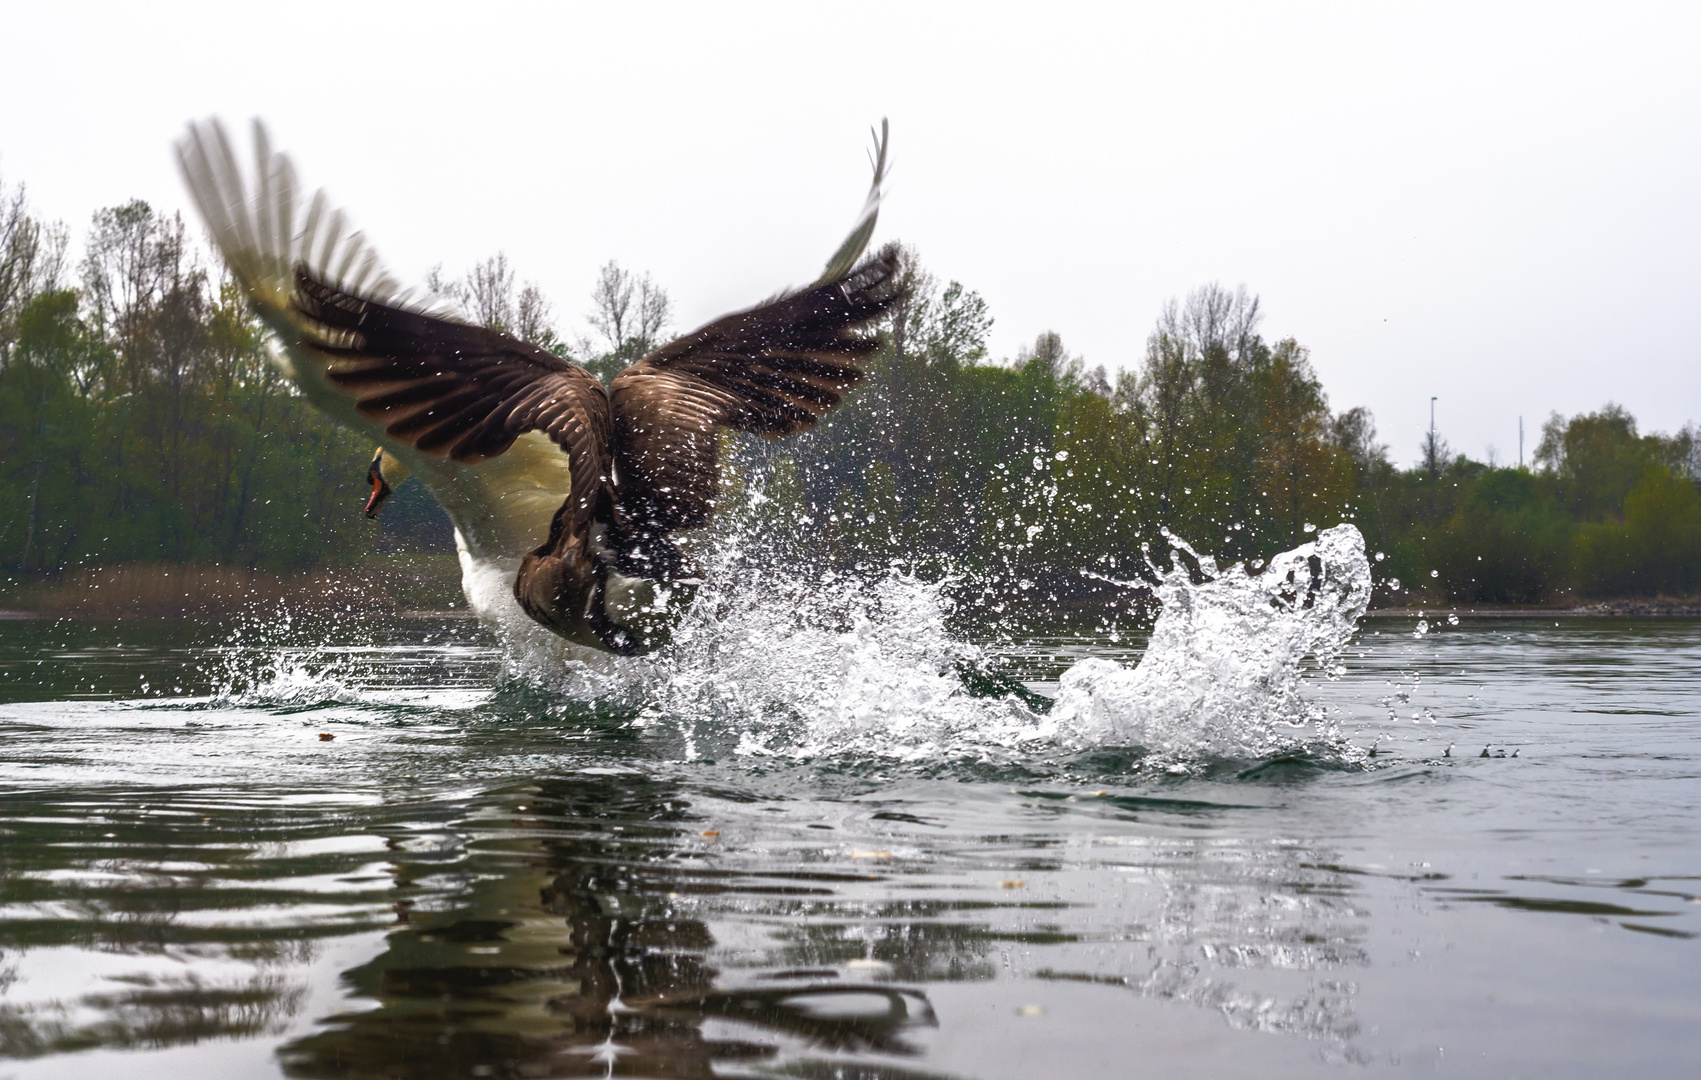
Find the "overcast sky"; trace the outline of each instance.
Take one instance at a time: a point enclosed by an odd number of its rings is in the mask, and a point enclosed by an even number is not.
[[[1091,364],[1134,365],[1162,303],[1208,281],[1261,294],[1267,334],[1306,344],[1335,408],[1369,405],[1396,461],[1414,461],[1434,394],[1439,428],[1457,451],[1516,461],[1518,416],[1525,417],[1528,455],[1543,417],[1622,402],[1648,430],[1673,430],[1701,413],[1701,5],[1090,5],[713,5],[35,4],[0,2],[0,175],[80,236],[93,210],[139,196],[162,208],[187,208],[168,149],[190,117],[265,118],[309,185],[325,185],[405,280],[440,262],[453,274],[499,249],[552,299],[569,335],[580,330],[596,268],[610,257],[651,274],[673,294],[681,329],[813,277],[854,216],[866,185],[868,125],[890,116],[895,169],[879,235],[916,244],[929,268],[983,293],[996,319],[992,352],[1004,357],[1049,328]]]

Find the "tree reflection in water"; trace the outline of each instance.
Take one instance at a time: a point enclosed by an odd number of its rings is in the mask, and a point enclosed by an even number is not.
[[[739,880],[714,869],[686,840],[702,830],[676,787],[635,776],[582,776],[539,782],[525,800],[529,813],[510,827],[486,821],[477,861],[482,872],[446,911],[407,910],[383,954],[344,976],[354,994],[378,1002],[376,1008],[329,1018],[322,1030],[281,1049],[285,1071],[296,1077],[580,1076],[697,1077],[734,1075],[790,1049],[906,1057],[918,1052],[905,1033],[937,1022],[921,990],[859,978],[835,968],[738,973],[740,985],[723,986],[704,955],[716,944],[707,925],[689,912],[694,900],[713,894],[827,897],[831,892],[784,872]],[[862,1059],[854,1069],[859,1077],[915,1077],[911,1070]],[[404,887],[439,871],[397,863],[397,882]],[[790,1070],[812,1071],[808,1061],[794,1061]]]
[[[297,806],[270,788],[103,791],[97,812],[84,794],[14,795],[5,805],[17,827],[0,858],[0,1058],[284,1038],[277,1063],[295,1077],[844,1075],[895,1080],[941,1048],[926,985],[1000,982],[999,1006],[1033,1000],[1041,983],[1092,983],[1217,1014],[1233,1027],[1302,1036],[1348,1058],[1358,1029],[1348,971],[1368,966],[1365,875],[1322,844],[1235,836],[1215,824],[1233,808],[1208,802],[1119,794],[1085,799],[1065,788],[1020,790],[990,812],[889,794],[824,800],[811,790],[734,791],[642,772],[599,770],[487,789]],[[378,954],[337,978],[332,941]],[[954,1040],[975,1039],[988,1017],[962,1014],[953,998]],[[1425,874],[1410,887],[1440,889],[1444,876]]]

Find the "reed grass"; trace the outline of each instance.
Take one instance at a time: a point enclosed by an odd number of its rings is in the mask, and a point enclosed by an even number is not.
[[[113,618],[216,618],[281,606],[300,612],[394,613],[405,610],[443,610],[463,607],[457,562],[453,555],[373,555],[352,566],[281,573],[232,566],[141,563],[75,569],[52,577],[14,582],[0,606],[48,617]]]

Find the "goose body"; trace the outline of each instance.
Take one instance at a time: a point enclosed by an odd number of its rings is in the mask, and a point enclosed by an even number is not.
[[[886,161],[884,128],[877,139],[873,185],[854,227],[815,284],[716,320],[649,353],[604,386],[586,369],[539,347],[414,300],[380,269],[375,254],[319,193],[298,206],[294,170],[256,121],[252,191],[221,124],[193,124],[177,149],[184,178],[222,256],[274,339],[274,356],[305,398],[341,424],[370,435],[380,446],[370,470],[373,513],[393,486],[417,474],[454,523],[465,592],[475,609],[489,613],[512,600],[536,622],[577,644],[623,654],[645,652],[663,643],[699,584],[674,538],[709,524],[713,513],[718,428],[778,438],[811,427],[862,376],[860,362],[876,345],[862,330],[902,297],[895,247],[863,258],[877,215]]]

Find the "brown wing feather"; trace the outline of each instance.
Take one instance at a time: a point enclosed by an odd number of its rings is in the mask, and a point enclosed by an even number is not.
[[[613,416],[617,522],[627,531],[666,532],[705,524],[711,516],[717,473],[715,428],[726,427],[776,438],[812,427],[864,375],[859,362],[877,346],[874,338],[856,332],[890,308],[900,297],[898,248],[890,245],[840,278],[718,320],[655,351],[617,376],[609,387]]]
[[[611,428],[608,396],[591,373],[542,349],[498,332],[368,300],[337,289],[297,266],[291,305],[319,338],[315,347],[337,359],[326,371],[327,379],[353,396],[360,412],[383,425],[389,437],[427,454],[470,465],[501,454],[527,431],[541,430],[569,455],[574,519],[587,520],[608,472],[607,450]]]

